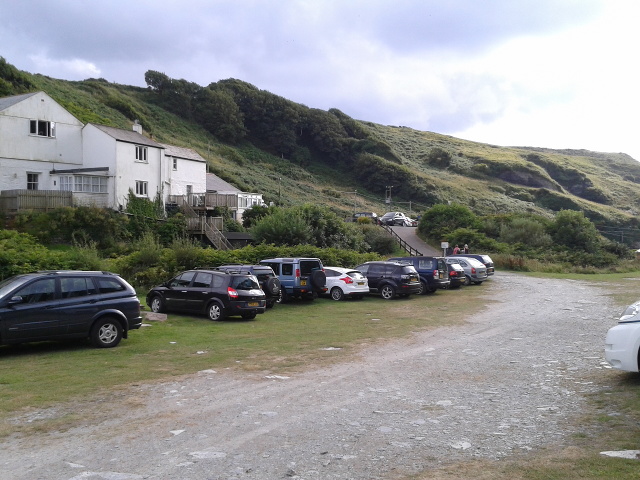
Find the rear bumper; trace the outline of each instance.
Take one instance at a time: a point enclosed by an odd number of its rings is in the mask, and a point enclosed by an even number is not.
[[[611,328],[607,333],[605,341],[605,359],[612,367],[624,371],[635,372],[639,372],[638,359],[638,354],[640,347],[640,323],[636,322],[627,324],[619,324]]]

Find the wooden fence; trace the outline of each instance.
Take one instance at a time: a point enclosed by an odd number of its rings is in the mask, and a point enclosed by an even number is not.
[[[0,192],[0,211],[7,214],[14,214],[23,211],[46,212],[57,208],[73,206],[73,195],[71,191],[48,190],[5,190]]]

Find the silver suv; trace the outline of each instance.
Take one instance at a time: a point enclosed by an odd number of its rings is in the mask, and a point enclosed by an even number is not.
[[[118,275],[113,273],[97,271],[45,271],[14,276],[0,282],[0,343],[6,344],[75,338],[90,338],[94,346],[102,348],[116,347],[123,338],[127,338],[129,330],[140,328],[142,323],[140,303],[133,287]]]
[[[259,263],[271,267],[281,283],[279,303],[284,303],[293,298],[315,299],[318,295],[327,292],[326,283],[326,276],[324,271],[324,267],[320,259],[316,258],[273,258],[261,260]]]

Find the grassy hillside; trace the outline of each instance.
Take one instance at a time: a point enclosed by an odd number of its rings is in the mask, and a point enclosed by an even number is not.
[[[266,200],[290,205],[308,202],[322,203],[345,215],[356,210],[371,210],[381,213],[391,209],[421,211],[436,203],[462,203],[478,214],[531,212],[549,216],[562,209],[581,210],[601,228],[636,228],[640,201],[640,163],[625,154],[526,147],[500,147],[402,127],[385,126],[356,120],[337,110],[322,111],[291,102],[239,80],[224,80],[205,87],[150,71],[145,74],[149,89],[110,83],[102,79],[71,82],[19,71],[0,58],[0,96],[44,90],[83,122],[94,122],[128,129],[137,118],[147,134],[162,142],[194,148],[206,159],[210,170],[243,190],[263,193]],[[385,194],[390,184],[393,204],[384,204]]]

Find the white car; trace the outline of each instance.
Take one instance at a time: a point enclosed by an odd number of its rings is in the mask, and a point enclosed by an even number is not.
[[[480,284],[488,278],[486,266],[481,262],[473,258],[464,257],[449,256],[445,258],[447,263],[457,263],[464,269],[466,281],[463,283],[468,286],[471,283]]]
[[[361,298],[369,294],[369,287],[367,278],[360,272],[353,269],[338,267],[325,267],[326,283],[327,292],[333,300],[339,301],[346,297]]]
[[[605,345],[605,359],[612,367],[624,371],[635,372],[639,372],[640,342],[640,300],[626,308],[619,320],[617,325],[609,329],[606,336]]]

